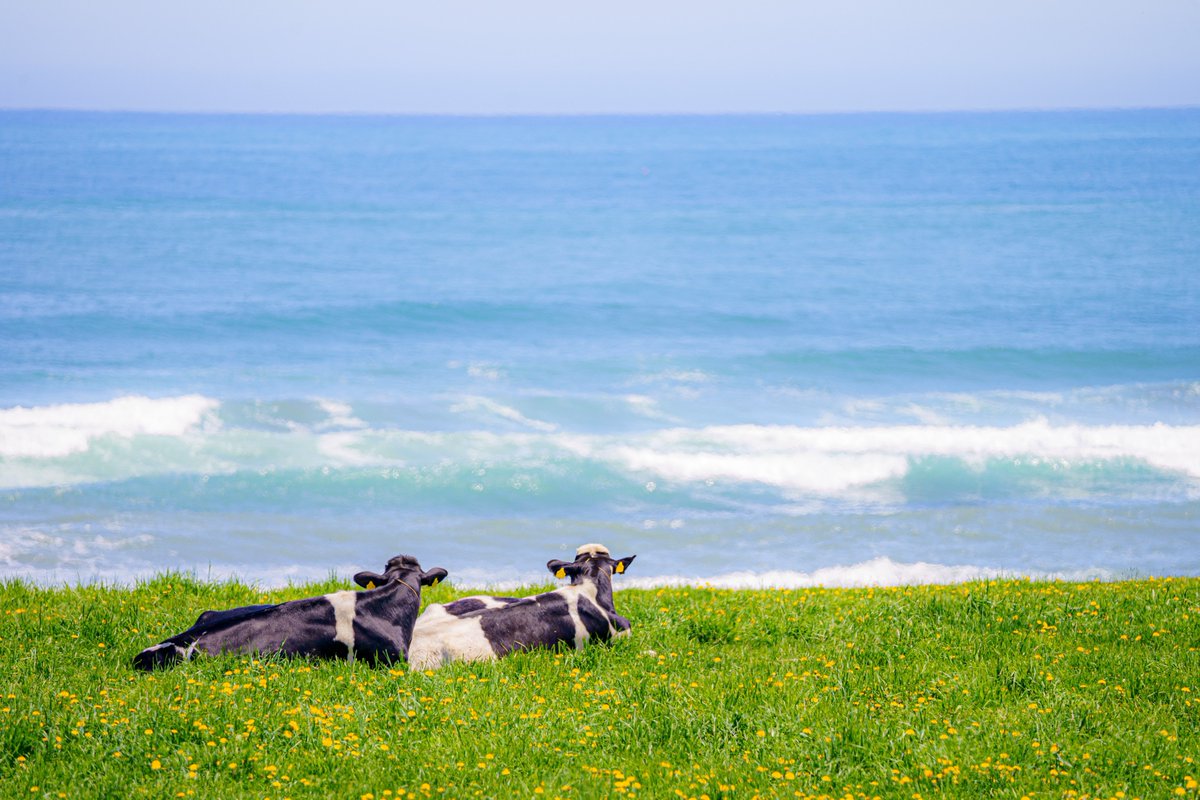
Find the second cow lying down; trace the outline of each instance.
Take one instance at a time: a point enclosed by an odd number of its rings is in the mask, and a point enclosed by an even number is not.
[[[569,643],[580,649],[589,638],[601,640],[627,635],[630,629],[629,621],[616,613],[613,603],[612,574],[625,572],[635,555],[614,561],[604,545],[590,544],[578,548],[574,562],[551,560],[546,566],[558,578],[570,577],[570,585],[553,591],[525,598],[478,596],[465,598],[446,604],[433,604],[417,619],[408,653],[408,661],[415,670],[433,669],[452,661],[474,661],[495,659],[510,652]]]

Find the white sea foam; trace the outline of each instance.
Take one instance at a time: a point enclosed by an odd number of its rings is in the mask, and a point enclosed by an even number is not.
[[[452,360],[446,363],[447,368],[454,370],[464,369],[469,377],[494,381],[499,381],[505,377],[504,370],[493,364],[485,362],[464,362],[457,360]]]
[[[912,418],[925,425],[938,426],[948,425],[949,421],[944,414],[917,403],[910,403],[898,410],[903,414]]]
[[[380,466],[379,459],[368,455],[358,449],[362,442],[362,437],[356,432],[343,431],[320,435],[316,438],[318,453],[328,462],[340,466]]]
[[[467,374],[471,377],[497,381],[504,377],[504,373],[499,369],[491,365],[479,363],[470,363],[467,368]]]
[[[791,490],[836,495],[852,487],[868,485],[903,476],[909,466],[904,455],[846,454],[805,451],[762,451],[746,453],[718,453],[618,446],[604,450],[603,455],[618,461],[627,468],[639,472],[652,472],[667,479],[686,482],[714,481],[764,484]]]
[[[572,433],[486,397],[466,396],[451,410],[477,419],[482,426],[510,423],[526,430],[502,433],[488,430],[426,432],[367,426],[348,405],[330,400],[316,400],[328,420],[274,431],[219,423],[217,400],[191,395],[169,398],[122,397],[105,403],[0,409],[0,486],[15,487],[82,483],[164,473],[203,474],[256,470],[388,466],[469,466],[481,460],[498,465],[513,464],[530,470],[575,459],[582,473],[592,464],[623,472],[639,484],[718,484],[774,487],[793,501],[832,497],[872,500],[881,490],[890,497],[918,462],[928,458],[953,459],[964,469],[982,470],[1004,460],[1039,469],[1039,475],[1117,461],[1133,462],[1174,475],[1194,486],[1200,481],[1200,425],[1054,425],[1042,417],[1013,426],[905,425],[799,427],[749,424],[695,428],[673,427],[646,433],[594,434]],[[635,394],[624,399],[651,414],[657,407]],[[75,458],[104,441],[98,458]]]
[[[0,410],[0,458],[55,458],[86,451],[97,438],[108,436],[130,438],[140,435],[178,437],[203,427],[210,429],[217,424],[214,412],[219,406],[218,401],[197,394],[157,399],[140,396],[127,396],[100,403],[55,405],[28,408],[19,407]]]
[[[44,530],[33,528],[6,528],[0,540],[0,567],[10,570],[38,572],[38,565],[49,563],[69,567],[96,563],[97,559],[112,558],[115,553],[143,548],[153,543],[153,536],[144,533],[122,534],[118,532],[79,534],[63,525]]]
[[[473,413],[484,412],[541,432],[553,432],[559,428],[556,424],[526,417],[518,410],[481,396],[466,396],[459,402],[451,407],[451,411],[458,413]]]
[[[332,400],[318,398],[316,401],[319,407],[330,417],[323,427],[352,428],[358,429],[367,427],[367,423],[354,416],[352,407],[347,404]]]
[[[705,372],[697,369],[685,370],[672,369],[657,373],[641,376],[634,379],[631,383],[642,384],[670,383],[681,384],[703,384],[711,382],[712,376]]]
[[[907,563],[897,562],[884,556],[852,565],[826,567],[809,572],[774,570],[761,572],[737,571],[706,578],[680,576],[632,577],[622,582],[622,586],[645,588],[680,586],[708,586],[727,589],[786,589],[820,587],[853,587],[947,584],[1002,578],[1026,578],[1036,580],[1064,580],[1069,581],[1110,580],[1115,577],[1111,571],[1097,568],[1061,572],[1019,571],[973,565],[947,565],[924,562]]]
[[[1057,580],[1070,581],[1113,580],[1121,577],[1108,569],[1092,568],[1063,571],[1023,571],[973,565],[951,565],[923,562],[903,563],[883,556],[850,565],[825,567],[809,572],[782,570],[729,572],[707,577],[672,574],[651,576],[623,576],[615,580],[615,588],[708,587],[726,589],[788,589],[822,587],[854,587],[954,584],[978,580],[1005,579]],[[486,571],[477,570],[455,570],[452,580],[457,587],[495,592],[513,591],[525,586],[546,583],[541,574],[531,573],[518,579],[498,582],[489,580]]]
[[[663,412],[658,405],[658,401],[651,397],[639,394],[628,394],[624,399],[631,411],[643,417],[678,424],[680,420]]]
[[[925,425],[861,427],[804,427],[745,425],[666,430],[624,443],[592,437],[577,437],[561,442],[582,455],[612,460],[636,472],[650,472],[667,479],[688,482],[707,480],[762,483],[793,491],[833,494],[905,476],[913,458],[950,457],[980,468],[989,460],[1030,457],[1052,461],[1066,468],[1075,462],[1135,459],[1155,468],[1200,479],[1200,426],[1171,426],[1167,425],[1117,426],[1052,425],[1043,418],[1010,427]]]
[[[883,557],[851,565],[826,567],[810,572],[779,570],[759,572],[733,572],[708,577],[675,575],[641,577],[623,576],[616,579],[615,589],[645,589],[687,587],[727,589],[755,589],[850,588],[953,584],[992,579],[1024,579],[1038,581],[1110,581],[1130,577],[1101,567],[1062,571],[1020,571],[968,565],[945,565],[925,562],[901,563]],[[150,537],[134,537],[127,541],[108,541],[96,536],[50,567],[36,566],[13,558],[0,547],[0,563],[8,577],[17,577],[41,584],[105,582],[131,584],[163,572],[144,561],[124,564],[112,559],[112,551],[148,547]],[[264,588],[276,588],[328,579],[332,573],[347,581],[362,565],[343,564],[333,568],[305,564],[257,565],[253,569],[244,564],[216,563],[185,571],[199,579],[212,581],[237,580]],[[550,582],[549,573],[531,572],[515,580],[493,581],[487,569],[455,569],[450,580],[457,589],[498,594],[520,591]]]
[[[1062,392],[1039,392],[1023,390],[998,390],[990,393],[993,397],[1031,402],[1047,407],[1056,407],[1064,404],[1066,397]],[[1077,389],[1077,393],[1098,394],[1112,392],[1116,387],[1106,387],[1092,388]],[[972,398],[972,395],[957,395],[961,397]]]

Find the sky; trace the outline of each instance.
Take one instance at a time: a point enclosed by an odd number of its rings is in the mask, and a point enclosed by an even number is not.
[[[515,113],[777,113],[1171,106],[1200,105],[1200,0],[924,0],[917,2],[870,0],[691,0],[606,0],[602,3],[567,0],[328,0],[208,0],[201,2],[117,0],[0,0],[0,108],[237,112],[510,114]]]

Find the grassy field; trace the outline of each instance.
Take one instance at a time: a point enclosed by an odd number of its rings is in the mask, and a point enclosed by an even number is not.
[[[346,586],[335,582],[267,592],[236,584],[204,584],[175,574],[139,586],[42,589],[17,582],[0,583],[0,794],[7,797],[391,798],[408,797],[994,797],[1163,798],[1200,795],[1200,578],[1088,584],[1005,582],[895,589],[762,591],[687,589],[618,591],[616,607],[634,623],[632,638],[582,651],[524,653],[498,663],[457,665],[430,674],[356,664],[236,658],[197,661],[155,674],[134,673],[129,660],[139,649],[187,627],[201,610],[311,595]],[[446,601],[457,595],[452,585],[425,592],[425,600]]]

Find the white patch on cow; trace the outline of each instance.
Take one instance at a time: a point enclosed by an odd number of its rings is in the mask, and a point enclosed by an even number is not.
[[[574,647],[578,650],[583,648],[589,635],[578,611],[579,594],[577,591],[566,598],[568,606],[568,613],[572,621],[574,628]]]
[[[497,656],[483,631],[480,616],[457,617],[447,612],[442,604],[431,604],[416,621],[407,659],[411,668],[417,670],[437,669],[444,664],[454,661],[470,661],[495,660]],[[494,607],[503,607],[503,603],[495,602]]]
[[[355,640],[353,624],[355,617],[357,591],[341,591],[323,595],[333,608],[335,617],[335,629],[334,640],[342,643],[347,647],[348,655],[348,660],[353,661]]]
[[[579,546],[576,551],[576,558],[585,555],[594,555],[609,556],[610,552],[606,546],[596,543],[590,543]]]
[[[558,594],[566,601],[570,618],[574,627],[574,644],[576,649],[582,649],[590,635],[582,619],[578,609],[579,600],[581,596],[586,598],[598,609],[600,608],[597,598],[597,588],[594,582],[586,581],[579,584],[575,584],[555,590],[552,594]],[[603,547],[600,545],[591,545],[595,547]],[[611,621],[609,623],[611,629]]]

